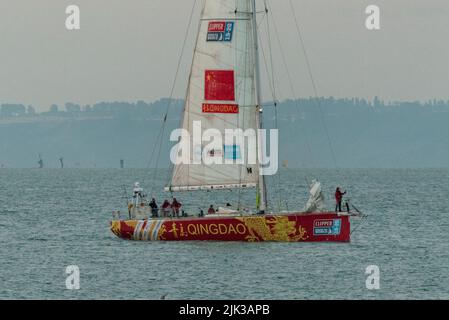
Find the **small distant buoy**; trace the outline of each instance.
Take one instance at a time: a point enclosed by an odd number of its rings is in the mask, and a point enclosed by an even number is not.
[[[168,293],[165,294],[160,297],[161,300],[165,300],[165,299],[168,294]]]

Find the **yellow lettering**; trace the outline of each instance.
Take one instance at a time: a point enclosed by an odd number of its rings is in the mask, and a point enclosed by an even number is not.
[[[181,238],[183,235],[184,237],[187,236],[187,233],[184,232],[184,229],[182,224],[180,224],[180,234]]]
[[[172,228],[171,232],[173,232],[173,236],[176,238],[178,238],[178,236],[177,231],[178,231],[176,227],[176,223],[174,223],[172,224]]]
[[[227,226],[224,224],[220,224],[218,225],[219,233],[223,235],[227,234]]]
[[[198,231],[197,233],[196,226],[193,224],[189,224],[187,227],[188,233],[192,235],[197,235]]]
[[[218,232],[217,225],[215,224],[210,224],[209,226],[209,230],[211,234],[215,235],[219,233]],[[214,228],[214,229],[211,228],[215,227]]]
[[[238,233],[244,235],[242,234],[246,234],[247,230],[246,232],[246,226],[240,223],[238,224],[237,224],[236,228]]]
[[[200,232],[198,233],[203,234],[209,234],[209,231],[207,227],[209,226],[201,224],[199,226]]]
[[[236,231],[233,225],[231,224],[230,223],[228,230],[228,234],[230,234],[232,231],[235,235],[236,233]]]

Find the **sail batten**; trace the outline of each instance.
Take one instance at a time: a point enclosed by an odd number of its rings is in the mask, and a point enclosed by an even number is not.
[[[209,190],[234,189],[247,189],[256,188],[258,184],[254,183],[249,183],[247,184],[233,184],[211,185],[199,185],[179,186],[175,186],[165,187],[164,190],[167,191],[172,191],[176,192],[183,191],[188,191]]]
[[[203,18],[199,20],[202,21],[207,21],[224,20],[235,20],[233,21],[245,20],[249,21],[252,19],[250,18],[237,18],[233,17],[229,16],[231,17],[225,17],[207,18]]]

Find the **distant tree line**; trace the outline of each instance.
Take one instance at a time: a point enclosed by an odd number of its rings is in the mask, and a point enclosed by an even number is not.
[[[332,168],[339,167],[346,168],[445,168],[449,167],[449,101],[437,100],[422,102],[385,102],[377,98],[370,100],[355,98],[340,99],[328,97],[324,98],[304,98],[293,100],[284,100],[276,104],[267,100],[263,105],[263,128],[279,128],[279,162],[288,161],[288,167]],[[147,167],[156,146],[161,146],[161,166],[166,167],[170,165],[169,156],[171,147],[176,143],[168,140],[172,130],[179,127],[183,101],[163,99],[151,103],[140,101],[134,103],[118,102],[103,102],[88,106],[74,103],[67,103],[61,106],[53,105],[46,112],[36,112],[33,106],[0,103],[0,163],[8,167],[37,167],[38,155],[42,155],[47,167],[62,167],[60,158],[64,158],[64,167],[119,167],[121,159],[125,159],[126,167]],[[169,105],[170,107],[162,144],[159,137],[163,117]]]
[[[21,117],[59,116],[60,117],[103,117],[126,118],[155,118],[160,117],[164,114],[168,106],[172,109],[178,109],[182,108],[183,100],[175,99],[171,100],[164,98],[151,103],[139,100],[135,103],[121,102],[100,102],[93,105],[82,105],[70,102],[67,102],[62,108],[56,104],[52,104],[48,111],[41,112],[37,112],[33,106],[26,106],[22,104],[16,104],[4,103],[0,105],[0,117],[4,118]]]
[[[32,105],[26,106],[22,104],[16,104],[4,103],[0,105],[0,118],[54,116],[71,118],[76,117],[86,118],[91,117],[102,117],[131,119],[148,118],[154,119],[162,117],[165,113],[169,105],[170,107],[170,114],[179,116],[183,106],[184,100],[163,98],[154,102],[146,102],[140,100],[134,103],[124,102],[100,102],[93,105],[84,105],[68,102],[62,107],[55,104],[51,105],[48,111],[38,112]],[[290,116],[300,111],[306,114],[310,112],[316,113],[318,109],[328,114],[335,112],[348,112],[353,113],[369,111],[390,111],[401,110],[406,107],[409,112],[412,109],[418,110],[449,111],[449,101],[435,99],[424,102],[417,101],[409,102],[385,102],[376,97],[371,101],[361,98],[340,98],[326,97],[314,98],[310,97],[293,100],[285,100],[278,104],[282,116]],[[275,104],[271,102],[266,102],[268,113],[271,116],[273,108],[269,108]]]

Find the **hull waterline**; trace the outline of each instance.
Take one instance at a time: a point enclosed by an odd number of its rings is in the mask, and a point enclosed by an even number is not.
[[[154,219],[142,220],[112,220],[111,225],[111,231],[120,238],[129,240],[152,241],[238,241],[252,242],[267,241],[292,242],[350,242],[350,217],[345,214],[340,214],[333,212],[325,212],[323,213],[298,213],[246,216],[216,216]]]

